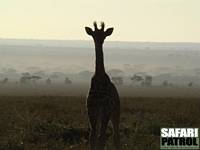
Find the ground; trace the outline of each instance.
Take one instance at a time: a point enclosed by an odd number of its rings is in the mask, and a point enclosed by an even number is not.
[[[50,96],[0,96],[0,150],[86,150],[88,145],[88,126],[85,105],[85,97]],[[200,127],[200,118],[198,114],[200,114],[200,100],[197,98],[130,98],[121,98],[121,116],[120,133],[123,150],[159,150],[159,136],[161,127]],[[110,125],[107,133],[108,137],[107,148],[109,150],[113,150],[112,145],[112,131]]]

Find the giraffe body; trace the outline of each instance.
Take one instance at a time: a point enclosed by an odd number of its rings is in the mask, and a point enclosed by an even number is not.
[[[86,32],[93,37],[95,45],[96,60],[96,64],[95,73],[91,80],[91,84],[87,99],[87,108],[90,127],[90,149],[93,150],[104,150],[106,143],[106,131],[109,121],[113,122],[112,123],[114,134],[114,145],[116,150],[120,150],[120,138],[119,133],[120,111],[120,101],[118,93],[116,88],[106,73],[104,68],[103,51],[103,45],[104,39],[108,36],[112,34],[113,28],[110,28],[105,31],[104,30],[104,23],[101,24],[102,28],[99,30],[97,27],[96,23],[94,23],[95,31],[93,31],[88,27],[86,27]]]

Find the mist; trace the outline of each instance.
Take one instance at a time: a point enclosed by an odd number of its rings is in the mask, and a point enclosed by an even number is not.
[[[94,72],[95,56],[94,46],[92,41],[81,41],[37,40],[30,40],[0,39],[0,81],[3,82],[7,77],[10,85],[19,83],[23,75],[27,73],[34,76],[38,76],[42,79],[37,80],[37,84],[45,84],[46,80],[49,79],[55,84],[64,84],[66,78],[69,78],[73,84],[85,83],[89,87],[90,79]],[[200,86],[200,68],[198,62],[200,58],[200,43],[164,43],[142,42],[106,42],[104,48],[105,66],[106,70],[111,77],[119,77],[123,78],[123,84],[127,86],[140,86],[140,82],[134,82],[130,79],[135,75],[144,76],[151,76],[153,79],[152,86],[156,86],[163,85],[164,80],[175,87],[187,87],[190,82],[196,87]]]

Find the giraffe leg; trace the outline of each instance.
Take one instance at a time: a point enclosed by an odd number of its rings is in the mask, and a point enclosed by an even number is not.
[[[90,129],[90,137],[89,138],[90,150],[96,150],[97,144],[97,115],[96,117],[93,113],[93,115],[89,115]]]
[[[104,113],[101,119],[101,126],[99,140],[98,149],[100,150],[104,150],[105,149],[106,141],[106,131],[110,117],[110,114],[109,113],[105,113],[105,115]]]
[[[120,138],[119,129],[120,115],[120,113],[118,112],[116,113],[115,113],[112,115],[111,120],[113,128],[114,135],[113,136],[113,141],[114,139],[113,143],[114,141],[114,146],[116,150],[121,150]]]

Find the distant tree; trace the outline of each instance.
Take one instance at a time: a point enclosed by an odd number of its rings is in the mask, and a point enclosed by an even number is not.
[[[34,75],[42,77],[45,77],[46,76],[46,72],[41,70],[39,71],[37,71],[32,74]]]
[[[1,81],[0,82],[2,84],[6,84],[8,82],[8,78],[6,77]]]
[[[28,72],[24,72],[26,73],[22,73],[22,75],[20,79],[20,83],[22,84],[26,84],[30,78],[31,74]]]
[[[169,84],[167,80],[164,80],[162,84],[162,85],[166,87],[170,85]]]
[[[189,82],[188,85],[188,87],[192,87],[193,86],[193,82]]]
[[[114,83],[114,84],[119,85],[123,85],[123,78],[121,77],[113,77],[111,78]]]
[[[65,84],[72,84],[72,82],[67,76],[65,79]]]
[[[22,84],[26,84],[30,81],[30,77],[28,76],[22,76],[20,79],[20,83]]]
[[[34,83],[36,83],[36,81],[41,79],[41,77],[39,76],[34,75],[32,76],[31,76],[30,80]]]
[[[152,76],[147,75],[145,76],[144,85],[147,86],[151,86],[152,84],[152,78],[153,80]]]
[[[49,77],[46,81],[46,84],[49,85],[52,83],[51,79]]]
[[[144,73],[139,73],[142,75],[134,74],[133,78],[132,76],[131,79],[133,83],[138,82],[142,85],[140,86],[151,86],[152,84],[153,77],[149,75],[145,75]]]
[[[28,77],[32,75],[28,72],[24,72],[26,73],[22,73],[22,76]]]
[[[31,73],[25,72],[27,73],[22,73],[22,77],[20,79],[20,83],[25,84],[30,83],[33,82],[31,83],[36,83],[37,79],[38,80],[42,78],[39,76],[29,74]]]
[[[138,75],[135,74],[133,77],[131,77],[132,82],[139,82],[144,81],[144,78],[142,76]]]

